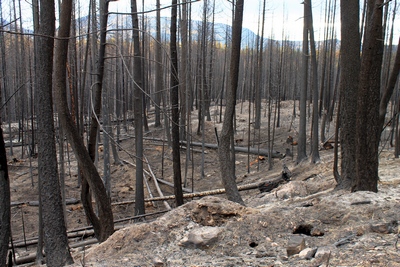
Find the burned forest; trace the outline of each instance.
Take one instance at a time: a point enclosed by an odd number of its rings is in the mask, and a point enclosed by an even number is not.
[[[0,266],[336,266],[400,266],[400,170],[399,87],[400,61],[398,1],[368,0],[285,1],[265,0],[158,0],[22,1],[0,0],[0,115]]]

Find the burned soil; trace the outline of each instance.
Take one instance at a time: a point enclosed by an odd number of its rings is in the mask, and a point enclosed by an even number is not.
[[[400,266],[400,252],[397,247],[400,215],[399,159],[394,158],[392,148],[386,146],[380,155],[379,193],[363,192],[352,193],[334,190],[335,182],[333,175],[333,150],[320,149],[321,162],[312,165],[309,159],[299,164],[295,163],[297,147],[287,140],[297,140],[298,117],[293,117],[293,101],[281,102],[281,116],[280,127],[269,133],[274,136],[274,150],[279,151],[283,157],[273,158],[270,165],[267,157],[240,152],[236,154],[237,185],[261,184],[281,176],[284,165],[291,171],[290,180],[267,192],[262,192],[257,188],[241,191],[246,207],[227,201],[224,194],[204,197],[186,198],[185,205],[175,208],[173,199],[166,202],[174,209],[165,213],[166,205],[161,201],[146,201],[146,213],[163,212],[138,220],[134,220],[135,173],[134,140],[132,126],[126,128],[121,136],[119,155],[124,163],[111,165],[113,212],[117,230],[109,239],[101,244],[93,244],[88,224],[79,200],[78,174],[76,161],[72,151],[65,142],[65,186],[66,197],[69,201],[66,214],[68,229],[71,233],[71,248],[75,261],[74,266],[331,266]],[[9,162],[11,184],[12,212],[12,233],[18,259],[36,253],[34,241],[38,234],[37,159],[22,157],[21,147],[15,147]],[[222,188],[216,149],[192,146],[189,152],[182,146],[181,156],[183,177],[187,191],[202,192]],[[172,183],[172,157],[162,129],[152,127],[152,117],[149,115],[150,131],[145,134],[144,144],[146,189],[146,198],[159,197],[153,177]],[[248,103],[237,104],[236,121],[236,146],[266,149],[268,145],[268,130],[267,119],[263,117],[261,130],[254,130],[247,111]],[[219,121],[219,107],[211,107],[212,121],[206,121],[203,135],[196,134],[198,124],[193,113],[191,142],[216,144],[216,133],[221,130],[222,125]],[[173,187],[159,182],[163,195],[173,195]],[[103,153],[100,145],[97,165],[102,175]],[[325,136],[333,137],[334,125],[330,124]],[[23,245],[32,242],[30,246]]]

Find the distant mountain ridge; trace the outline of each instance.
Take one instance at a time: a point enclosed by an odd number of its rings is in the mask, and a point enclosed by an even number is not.
[[[214,23],[214,40],[219,43],[225,45],[227,44],[227,39],[229,40],[232,29],[231,25],[220,23]],[[115,14],[111,14],[108,19],[108,30],[119,27],[125,29],[132,29],[132,25],[130,16],[119,16]],[[247,28],[243,27],[242,32],[242,47],[252,47],[256,45],[257,34]],[[145,25],[146,29],[143,29],[148,33],[150,33],[154,38],[156,35],[156,17],[145,17]],[[170,40],[169,39],[169,27],[171,21],[169,17],[162,17],[161,19],[162,39],[166,41]],[[198,35],[202,29],[202,21],[192,20],[191,26],[192,40],[197,41],[199,37]],[[88,17],[86,16],[79,19],[80,25],[86,29],[88,24]],[[212,23],[208,21],[207,25],[208,29],[208,33],[210,36],[211,32]],[[271,40],[268,38],[264,38],[264,44],[266,45]],[[139,26],[142,22],[140,17]],[[78,20],[77,23],[78,26]]]

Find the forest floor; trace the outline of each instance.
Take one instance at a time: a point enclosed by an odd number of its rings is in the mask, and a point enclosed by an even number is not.
[[[400,251],[397,247],[400,215],[400,159],[394,158],[392,148],[385,147],[380,155],[380,172],[379,193],[362,192],[352,193],[334,190],[335,182],[333,175],[333,150],[320,149],[321,162],[314,164],[310,163],[310,158],[296,165],[297,147],[287,143],[288,135],[297,138],[298,116],[293,120],[293,101],[281,102],[280,127],[274,130],[274,150],[282,153],[293,152],[282,158],[273,158],[271,170],[267,158],[245,153],[236,153],[236,172],[238,185],[261,183],[281,176],[283,164],[292,172],[291,180],[266,193],[256,189],[241,191],[246,207],[227,201],[224,194],[200,198],[186,199],[186,205],[174,208],[174,200],[167,200],[173,210],[161,215],[149,216],[139,222],[130,218],[134,216],[135,180],[134,151],[133,124],[121,138],[119,156],[126,164],[111,166],[113,211],[115,220],[122,220],[115,225],[120,229],[105,242],[99,245],[90,243],[90,229],[86,230],[87,222],[80,202],[67,205],[67,225],[69,231],[81,229],[70,241],[75,262],[74,266],[400,266]],[[12,232],[18,258],[28,257],[36,252],[35,246],[22,247],[38,236],[38,208],[34,202],[38,200],[37,159],[21,158],[21,148],[15,147],[14,154],[9,160],[12,208]],[[201,154],[201,147],[194,147],[185,173],[186,149],[181,150],[182,178],[188,177],[186,188],[199,192],[222,188],[216,150],[207,148]],[[150,131],[145,133],[144,154],[148,162],[144,164],[146,170],[151,170],[157,178],[172,182],[172,161],[171,150],[160,140],[164,139],[163,130],[152,127],[153,117],[149,116]],[[268,144],[268,127],[267,118],[263,117],[260,131],[249,130],[249,103],[237,104],[236,145],[246,147],[250,136],[250,145],[266,149]],[[66,155],[66,198],[79,200],[77,165],[71,148]],[[219,133],[223,125],[219,121],[219,107],[211,106],[211,121],[205,121],[204,143],[216,144],[215,128]],[[167,210],[162,201],[146,202],[146,213],[154,213]],[[192,142],[201,142],[204,138],[196,134],[197,126],[197,114],[192,114]],[[153,196],[158,196],[152,176],[146,175],[146,180]],[[164,195],[173,195],[173,187],[159,183]],[[98,166],[102,173],[103,154],[100,147]],[[334,132],[334,126],[331,122],[326,136],[331,137]],[[81,244],[86,241],[86,246],[76,246],[71,244]],[[146,186],[146,198],[151,198]]]

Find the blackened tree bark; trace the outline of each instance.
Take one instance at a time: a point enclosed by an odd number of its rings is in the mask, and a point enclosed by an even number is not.
[[[265,23],[266,5],[266,0],[264,0],[263,3],[262,17],[261,24],[261,32],[259,49],[257,59],[255,82],[255,124],[254,128],[256,129],[260,129],[261,125],[261,113],[262,93],[262,89],[263,85],[262,80],[263,67],[264,49],[264,27]]]
[[[39,204],[38,213],[39,218],[38,221],[38,244],[36,250],[36,257],[35,262],[39,265],[44,263],[43,246],[43,230],[42,209]],[[39,32],[39,0],[32,0],[32,13],[34,32],[36,34]],[[33,76],[34,76],[33,80],[34,84],[37,84],[37,77],[36,73],[37,69],[37,57],[34,57],[33,62]],[[34,39],[34,55],[38,54],[38,39],[35,34]],[[33,134],[32,137],[32,147],[34,148],[36,142]],[[34,102],[36,101],[32,97],[32,106],[34,112],[36,108]],[[31,121],[32,125],[35,125],[34,121],[34,117],[33,115]],[[32,148],[32,155],[37,152]],[[40,204],[41,198],[39,193],[38,199]],[[37,86],[35,86],[33,92],[36,92]],[[35,114],[33,111],[32,114]]]
[[[304,14],[303,37],[303,44],[302,67],[302,82],[300,94],[300,115],[299,128],[298,145],[297,162],[299,163],[307,158],[306,147],[306,121],[307,117],[306,110],[307,92],[308,82],[309,45],[308,38],[308,23],[309,11],[308,7],[309,3],[309,0],[305,0],[303,3],[304,7]]]
[[[6,266],[7,255],[9,246],[9,242],[11,233],[11,225],[10,220],[11,216],[10,205],[10,188],[8,172],[6,152],[5,146],[4,142],[3,131],[1,127],[2,123],[0,118],[0,220],[0,266]]]
[[[161,32],[161,19],[160,0],[157,0],[156,5],[157,10],[156,15],[156,37],[155,58],[156,62],[155,69],[155,94],[154,98],[155,110],[155,127],[161,127],[161,109],[160,107],[161,103],[163,82],[162,67],[162,55]]]
[[[98,118],[99,118],[101,114],[102,98],[102,92],[104,72],[105,56],[107,31],[108,15],[108,8],[110,0],[100,0],[100,45],[95,83],[93,86],[94,91],[93,94],[93,110],[91,120],[89,135],[88,147],[89,153],[93,161],[95,159],[98,130],[99,128]]]
[[[46,249],[46,258],[48,266],[62,266],[73,263],[69,250],[62,204],[60,187],[58,178],[54,123],[53,111],[52,90],[53,57],[55,25],[55,15],[54,0],[40,0],[40,24],[38,41],[37,68],[38,66],[37,77],[38,87],[36,96],[37,112],[38,135],[42,138],[38,138],[38,160],[39,182],[39,190],[41,198],[42,213],[44,232],[44,241]]]
[[[186,137],[186,117],[188,112],[187,107],[188,109],[187,101],[188,83],[187,79],[188,75],[188,68],[189,64],[188,59],[188,10],[186,0],[182,0],[182,9],[180,22],[181,34],[181,67],[179,72],[180,78],[179,76],[180,84],[179,88],[180,94],[180,139],[185,141]]]
[[[340,134],[341,156],[341,175],[335,175],[338,189],[351,189],[355,175],[356,151],[355,147],[356,139],[356,127],[357,107],[356,102],[359,82],[360,62],[360,41],[359,18],[359,0],[340,0],[341,28],[340,72],[341,70],[339,87],[340,93]]]
[[[351,191],[370,191],[377,192],[377,186],[379,178],[378,173],[379,162],[378,158],[379,154],[378,152],[381,130],[379,116],[380,94],[381,72],[383,56],[382,21],[383,14],[382,10],[383,6],[383,0],[368,0],[367,5],[367,19],[365,35],[363,43],[358,96],[357,109],[356,132],[356,178]]]
[[[232,46],[230,68],[230,85],[227,89],[226,98],[226,105],[218,152],[220,167],[222,181],[228,198],[230,200],[245,205],[239,193],[236,182],[235,165],[234,159],[232,157],[231,146],[234,137],[233,124],[239,73],[240,54],[241,44],[241,37],[243,14],[244,0],[237,0],[235,7],[232,32]]]
[[[82,202],[87,216],[93,226],[96,237],[100,242],[104,241],[113,233],[114,229],[113,216],[111,206],[111,201],[107,194],[101,178],[83,142],[69,110],[67,98],[66,81],[66,69],[68,49],[68,40],[70,28],[72,4],[72,0],[63,0],[61,9],[59,35],[60,39],[57,40],[57,48],[55,52],[55,96],[57,104],[59,119],[69,141],[78,160],[83,174],[84,180],[82,184]],[[98,217],[95,213],[92,206],[92,201],[89,193],[89,186],[93,194],[98,205]]]
[[[171,64],[171,83],[170,94],[172,109],[172,148],[174,180],[174,190],[176,202],[177,207],[184,204],[183,198],[180,157],[179,136],[179,89],[178,66],[177,39],[177,0],[172,0],[171,15],[170,42]]]
[[[312,137],[311,144],[312,142],[311,151],[311,159],[314,164],[320,162],[319,147],[319,138],[318,134],[319,122],[318,107],[319,103],[318,80],[318,69],[316,57],[317,57],[314,36],[313,20],[312,9],[312,1],[308,0],[308,4],[304,4],[308,9],[308,18],[307,16],[308,24],[308,29],[310,36],[311,63],[312,71],[312,85],[313,103],[312,126]]]
[[[8,172],[6,152],[2,128],[2,119],[0,116],[0,266],[5,266],[7,258],[8,248],[11,232],[11,225],[10,218],[11,220],[10,199],[10,186]],[[4,35],[1,31],[0,37],[2,60],[3,69],[4,67],[4,57],[5,53],[4,40]],[[2,99],[1,90],[2,85],[6,84],[5,81],[5,77],[3,77],[3,80],[0,84],[0,103],[3,103]],[[0,0],[0,15],[1,21],[3,21],[2,8],[2,1]],[[0,25],[1,29],[4,28]]]
[[[396,82],[397,82],[400,71],[400,37],[398,42],[396,55],[392,70],[390,74],[388,82],[381,99],[380,104],[380,112],[379,116],[380,124],[380,128],[383,129],[386,113],[389,102],[395,88]]]
[[[131,0],[132,25],[133,29],[134,57],[133,61],[134,67],[134,113],[135,135],[136,170],[135,204],[135,215],[140,215],[145,213],[144,193],[143,178],[143,108],[143,96],[142,87],[143,83],[142,78],[142,60],[140,47],[139,32],[139,27],[137,11],[137,5],[136,0]]]

